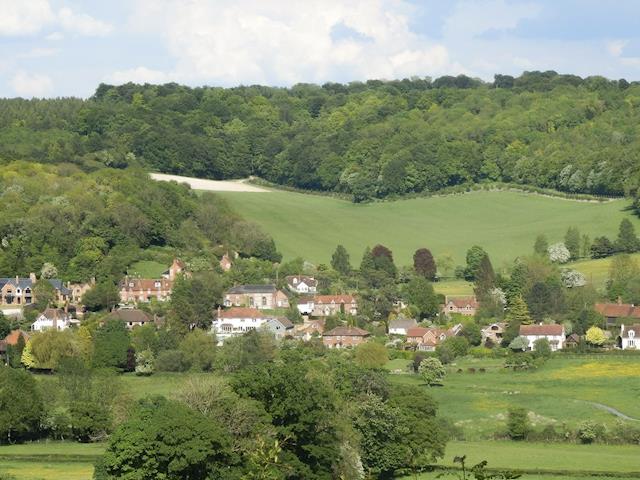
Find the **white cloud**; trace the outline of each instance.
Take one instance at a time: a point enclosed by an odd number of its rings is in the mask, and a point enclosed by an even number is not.
[[[462,1],[456,4],[453,14],[445,21],[443,29],[444,35],[450,39],[463,38],[471,38],[477,35],[493,30],[508,30],[516,28],[521,20],[537,17],[541,9],[539,5],[532,3],[508,3],[503,0],[486,0],[484,1]]]
[[[51,41],[59,41],[63,39],[64,39],[64,35],[60,32],[53,32],[45,37],[46,40]]]
[[[71,9],[64,7],[58,13],[59,22],[63,29],[72,32],[88,36],[104,36],[111,32],[112,26],[99,20],[95,19],[89,15],[80,13],[74,13]]]
[[[153,70],[142,66],[132,69],[114,72],[106,80],[107,82],[118,85],[130,82],[143,84],[146,83],[153,83],[157,84],[166,83],[171,81],[169,74],[157,70]]]
[[[617,57],[621,56],[624,49],[628,42],[628,40],[614,40],[607,43],[607,49],[612,56]]]
[[[18,71],[11,80],[10,83],[16,94],[22,97],[43,97],[50,93],[53,89],[53,82],[49,76],[37,74],[30,74],[23,71]]]
[[[56,11],[52,8],[49,0],[0,0],[0,35],[15,36],[36,34],[46,27],[55,26],[70,32],[88,36],[99,36],[106,35],[112,30],[112,26],[83,13],[77,13],[67,7],[63,7]],[[56,32],[47,36],[47,39],[60,39],[60,33]]]
[[[170,53],[177,61],[171,77],[185,82],[233,84],[265,83],[283,85],[299,82],[320,82],[347,77],[351,79],[392,78],[414,75],[424,76],[463,72],[464,68],[451,60],[446,47],[411,31],[409,24],[410,5],[403,0],[308,0],[303,2],[248,0],[192,0],[188,2],[177,0],[138,0],[129,23],[135,30],[163,35]],[[338,39],[332,38],[332,30],[339,24],[359,34],[353,37]]]
[[[36,33],[44,26],[52,22],[55,17],[48,0],[0,0],[0,35],[26,35]]]
[[[35,48],[23,53],[19,53],[14,56],[18,59],[25,58],[39,58],[53,56],[60,52],[55,48]]]

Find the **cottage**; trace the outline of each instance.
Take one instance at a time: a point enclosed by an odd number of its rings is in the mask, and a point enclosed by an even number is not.
[[[122,321],[129,330],[141,326],[154,323],[153,318],[147,313],[139,309],[127,308],[121,308],[110,313],[105,319],[105,321],[114,320]]]
[[[329,348],[341,348],[354,347],[365,342],[369,339],[370,335],[368,331],[355,327],[347,326],[349,327],[337,327],[323,334],[323,344]]]
[[[20,307],[32,304],[36,302],[35,295],[33,289],[37,279],[35,274],[31,273],[28,278],[24,278],[16,276],[15,278],[0,278],[0,306],[16,306]],[[70,299],[71,291],[63,285],[62,281],[58,279],[47,279],[53,288],[54,292],[54,302],[59,303],[67,303]]]
[[[315,294],[317,289],[317,280],[309,276],[300,275],[296,276],[287,276],[286,281],[287,287],[290,291],[301,294]]]
[[[279,308],[288,308],[289,304],[288,297],[273,285],[239,285],[228,290],[224,296],[224,305],[227,307],[248,307],[263,310]]]
[[[294,326],[292,322],[286,318],[282,317],[268,319],[267,321],[263,326],[263,328],[273,333],[277,339],[281,339],[287,337],[291,337],[293,334]]]
[[[321,337],[324,331],[324,319],[316,319],[314,320],[307,320],[303,322],[303,324],[294,326],[294,331],[293,333],[294,337],[300,340],[308,341],[315,337]]]
[[[599,313],[605,317],[607,326],[613,326],[617,325],[620,319],[640,319],[640,307],[636,306],[633,304],[623,304],[620,298],[617,303],[596,303],[593,308]]]
[[[618,338],[618,345],[621,349],[625,350],[630,349],[640,349],[640,324],[636,324],[625,327],[624,323],[620,328],[620,334]]]
[[[59,331],[62,331],[67,329],[74,324],[79,324],[78,320],[72,319],[65,310],[54,308],[47,308],[39,315],[31,326],[31,331],[43,331],[51,329]]]
[[[407,329],[407,343],[415,345],[416,349],[422,351],[435,351],[436,347],[446,339],[458,335],[462,329],[462,324],[458,324],[448,329],[446,329],[431,327],[427,328],[423,327],[415,327]]]
[[[481,329],[482,344],[486,344],[488,341],[494,345],[499,345],[502,341],[503,336],[505,331],[507,327],[506,323],[497,322],[489,325]]]
[[[519,335],[527,340],[528,344],[528,350],[535,350],[534,345],[535,341],[545,338],[548,340],[552,351],[560,350],[564,348],[565,336],[564,326],[557,324],[540,324],[536,325],[521,325],[520,328]]]
[[[448,316],[452,314],[460,314],[466,316],[474,316],[479,305],[475,296],[456,297],[450,296],[445,296],[445,303],[441,308],[442,313]]]
[[[180,259],[174,259],[170,267],[166,271],[161,274],[161,278],[153,279],[149,279],[127,276],[118,285],[121,304],[130,304],[145,303],[154,300],[162,302],[169,300],[174,283],[180,274],[186,275],[185,265]]]
[[[399,335],[406,336],[409,329],[417,327],[417,323],[415,319],[412,319],[404,317],[399,317],[389,322],[389,335]]]
[[[340,313],[353,315],[357,315],[357,302],[354,296],[350,295],[317,295],[319,296],[305,298],[301,299],[297,306],[301,314],[316,317],[326,317]]]
[[[581,338],[578,334],[574,333],[571,334],[566,337],[564,348],[577,348],[580,343]]]
[[[212,323],[212,332],[216,334],[219,344],[221,344],[228,338],[241,335],[253,330],[263,327],[269,320],[274,318],[266,315],[256,308],[240,307],[233,307],[226,310],[219,309],[216,317]]]

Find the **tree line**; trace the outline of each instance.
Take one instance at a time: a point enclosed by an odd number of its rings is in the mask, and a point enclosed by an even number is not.
[[[32,159],[46,163],[73,163],[86,170],[137,165],[163,172],[221,179],[255,175],[278,184],[307,189],[346,193],[358,201],[439,190],[481,182],[506,182],[560,190],[565,192],[610,195],[635,194],[639,182],[640,142],[635,126],[639,121],[640,84],[623,80],[614,81],[596,76],[586,78],[549,72],[526,72],[520,76],[496,75],[494,82],[483,82],[466,76],[359,82],[317,85],[301,84],[288,88],[253,86],[230,88],[191,88],[175,84],[114,86],[101,84],[91,99],[0,100],[0,159]]]

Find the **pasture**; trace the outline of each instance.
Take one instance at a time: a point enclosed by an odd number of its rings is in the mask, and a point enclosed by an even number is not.
[[[545,234],[550,243],[562,241],[568,226],[577,226],[581,233],[594,237],[604,235],[615,238],[621,218],[630,217],[640,231],[640,223],[627,209],[630,203],[626,200],[615,200],[603,203],[583,202],[510,191],[484,191],[457,195],[357,204],[331,197],[282,191],[272,191],[267,194],[228,192],[218,192],[240,215],[261,225],[274,239],[285,260],[300,256],[314,263],[328,263],[337,244],[343,244],[350,253],[352,264],[358,265],[365,246],[381,243],[392,249],[397,265],[410,265],[415,249],[426,246],[431,249],[436,258],[445,254],[452,254],[456,264],[464,264],[466,250],[474,244],[482,246],[490,253],[495,270],[500,270],[519,256],[531,253],[537,234]]]

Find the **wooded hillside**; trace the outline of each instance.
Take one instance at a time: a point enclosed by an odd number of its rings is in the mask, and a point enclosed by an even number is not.
[[[356,201],[424,191],[436,191],[446,187],[486,181],[512,182],[573,192],[613,195],[634,194],[640,179],[640,83],[594,77],[584,78],[552,72],[527,72],[517,78],[497,74],[494,83],[485,83],[465,76],[347,84],[297,85],[288,89],[257,86],[232,88],[192,88],[176,85],[100,85],[92,99],[0,100],[0,158],[76,163],[89,170],[103,165],[120,168],[133,164],[168,173],[223,179],[256,175],[282,185],[352,194]]]

